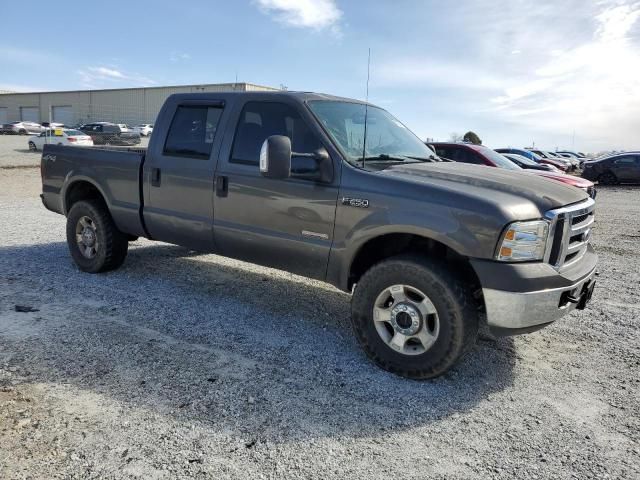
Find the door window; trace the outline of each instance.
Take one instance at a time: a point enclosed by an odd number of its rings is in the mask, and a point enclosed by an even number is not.
[[[625,167],[632,166],[635,162],[635,160],[633,156],[624,156],[617,159],[616,159],[614,163],[618,166]]]
[[[209,158],[219,122],[223,109],[219,107],[182,105],[178,107],[171,123],[163,151],[164,155],[179,156],[205,160]]]
[[[263,143],[270,135],[283,135],[290,138],[293,152],[302,153],[309,153],[319,149],[322,145],[316,136],[301,117],[295,108],[286,104],[271,102],[248,102],[243,109],[237,126],[232,154],[231,163],[259,166],[260,151]]]
[[[464,147],[451,147],[448,152],[449,154],[448,158],[457,162],[465,163],[478,164],[482,164],[484,163],[480,157],[480,156],[470,151]]]

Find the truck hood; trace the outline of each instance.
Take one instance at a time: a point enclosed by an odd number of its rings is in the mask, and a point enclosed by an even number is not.
[[[541,213],[553,209],[582,201],[589,197],[581,190],[556,181],[550,180],[538,175],[518,171],[452,162],[424,163],[392,166],[382,171],[381,174],[397,176],[412,182],[460,191],[469,196],[485,200],[495,198],[495,202],[506,203],[503,207],[517,206],[525,199],[534,204]]]

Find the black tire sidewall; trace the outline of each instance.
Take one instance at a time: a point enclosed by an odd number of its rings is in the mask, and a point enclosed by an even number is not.
[[[399,258],[385,261],[377,265],[361,278],[354,293],[352,305],[352,322],[358,338],[369,357],[378,365],[384,369],[411,378],[421,379],[435,377],[445,372],[459,360],[466,350],[467,336],[472,335],[474,342],[477,329],[477,315],[462,292],[460,286],[452,285],[455,280],[436,265],[429,265],[429,262],[412,259]],[[405,284],[416,288],[427,295],[437,310],[439,321],[439,333],[436,342],[424,353],[417,355],[405,355],[394,350],[383,341],[376,329],[373,319],[373,305],[379,294],[385,289],[396,284]]]
[[[80,269],[86,272],[95,273],[102,271],[106,263],[108,243],[107,229],[113,227],[105,222],[105,213],[100,211],[100,207],[92,202],[81,201],[74,204],[70,210],[67,219],[67,225],[66,229],[68,246],[71,256]],[[90,259],[84,256],[77,245],[76,236],[76,226],[81,217],[86,216],[93,221],[96,226],[96,236],[98,243],[98,248],[95,257]]]
[[[599,182],[605,185],[613,185],[617,183],[617,179],[615,175],[611,172],[606,172],[602,174],[601,174],[599,178]]]

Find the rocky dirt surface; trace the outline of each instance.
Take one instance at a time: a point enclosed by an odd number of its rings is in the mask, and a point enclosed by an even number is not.
[[[381,371],[368,362],[351,333],[348,296],[326,285],[281,272],[144,240],[133,242],[124,267],[104,275],[84,275],[73,266],[65,242],[63,217],[46,211],[40,204],[38,169],[0,170],[0,479],[206,478],[283,478],[338,479],[417,478],[636,479],[640,477],[640,206],[638,187],[600,188],[594,244],[601,257],[595,297],[588,311],[576,312],[551,327],[529,335],[497,340],[484,333],[472,353],[452,372],[434,381],[412,382]]]

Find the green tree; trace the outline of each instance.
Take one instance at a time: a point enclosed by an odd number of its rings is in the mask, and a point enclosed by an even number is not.
[[[479,137],[476,133],[472,131],[468,131],[463,137],[464,142],[469,142],[476,145],[481,145],[482,143],[481,139]]]

